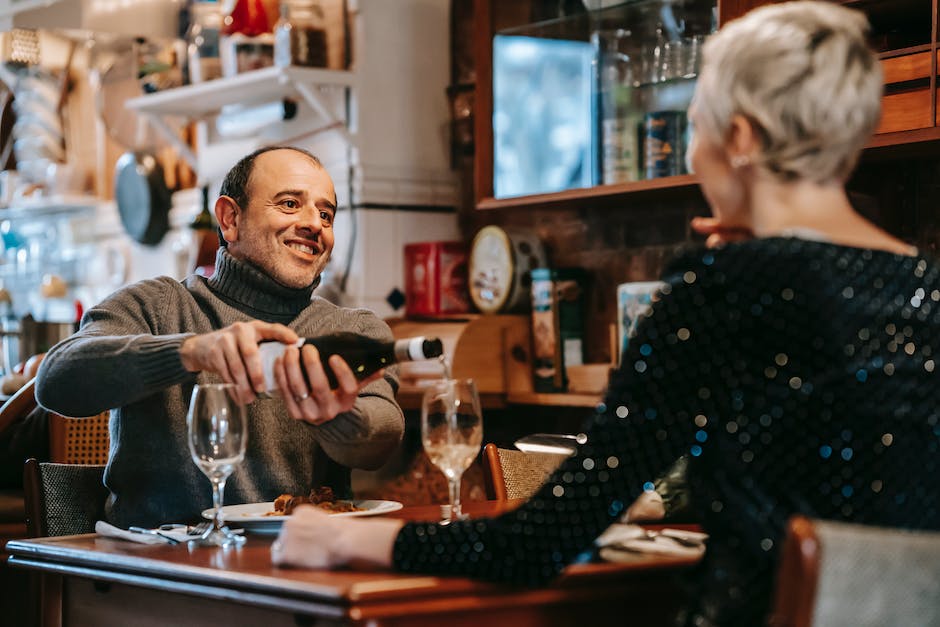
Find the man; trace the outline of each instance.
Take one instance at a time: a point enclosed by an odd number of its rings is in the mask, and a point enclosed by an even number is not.
[[[269,501],[282,493],[305,494],[314,486],[330,485],[339,492],[348,491],[349,468],[374,469],[381,466],[401,441],[404,417],[395,400],[397,377],[383,371],[359,383],[341,357],[333,356],[329,362],[341,385],[331,391],[315,347],[289,347],[274,368],[279,392],[274,398],[257,396],[265,390],[257,343],[272,340],[287,343],[340,330],[391,340],[391,330],[370,311],[340,308],[312,294],[333,248],[336,198],[332,180],[315,157],[297,148],[263,148],[242,159],[226,176],[214,208],[222,240],[213,277],[188,276],[182,283],[167,277],[139,282],[116,292],[85,314],[80,331],[50,350],[37,374],[37,398],[44,407],[67,416],[88,416],[112,408],[110,457],[104,480],[111,493],[107,506],[108,520],[121,527],[191,520],[211,504],[210,484],[190,458],[186,435],[186,413],[192,388],[198,382],[222,381],[235,384],[239,400],[248,405],[249,433],[247,457],[227,482],[226,499],[233,503]]]

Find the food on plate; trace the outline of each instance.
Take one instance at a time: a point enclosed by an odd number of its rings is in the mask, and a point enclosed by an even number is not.
[[[267,515],[278,516],[291,515],[296,507],[303,504],[309,504],[316,505],[332,513],[341,513],[359,511],[363,511],[363,509],[355,506],[351,501],[343,500],[337,500],[331,488],[326,486],[315,488],[306,496],[298,496],[287,494],[280,495],[274,502],[274,510]]]

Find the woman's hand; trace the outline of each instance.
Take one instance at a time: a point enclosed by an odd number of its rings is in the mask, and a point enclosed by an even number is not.
[[[706,240],[706,247],[713,248],[727,243],[752,239],[754,236],[753,232],[749,227],[738,225],[733,225],[722,223],[718,218],[710,217],[694,217],[691,221],[691,228],[697,233],[708,236]]]
[[[219,374],[224,382],[236,384],[236,400],[244,404],[254,401],[258,393],[266,391],[258,345],[260,341],[273,340],[288,343],[296,342],[299,338],[294,331],[282,324],[251,321],[235,323],[217,331],[191,336],[184,341],[180,348],[180,357],[184,367],[191,372],[207,371]]]
[[[275,565],[317,569],[325,569],[347,565],[362,568],[387,568],[391,566],[394,541],[404,522],[399,520],[380,518],[372,520],[350,520],[333,516],[316,506],[304,505],[299,507],[288,517],[271,549],[272,560]]]
[[[293,346],[286,347],[284,354],[274,362],[274,376],[289,415],[294,419],[320,425],[351,409],[363,388],[384,375],[383,369],[359,382],[347,363],[338,355],[331,355],[328,363],[336,378],[338,385],[337,389],[331,389],[317,348],[311,345],[305,345],[300,349]]]

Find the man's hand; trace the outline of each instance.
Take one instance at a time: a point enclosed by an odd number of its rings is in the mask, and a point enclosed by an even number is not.
[[[754,236],[753,232],[749,227],[722,223],[719,219],[711,217],[694,217],[690,224],[692,229],[699,234],[707,235],[706,246],[710,248],[714,248],[727,243],[752,239]]]
[[[251,321],[236,323],[214,332],[192,336],[184,341],[180,348],[180,356],[184,367],[191,372],[203,371],[217,373],[227,383],[235,383],[237,400],[244,404],[254,401],[259,393],[265,391],[264,377],[258,347],[259,342],[269,340],[291,343],[299,339],[294,331],[281,324]]]
[[[318,351],[313,345],[305,345],[300,349],[293,346],[286,347],[284,354],[274,362],[275,379],[290,416],[317,425],[322,424],[351,409],[363,387],[381,378],[385,370],[381,370],[359,382],[346,362],[338,355],[331,355],[328,363],[338,382],[337,389],[331,389]]]

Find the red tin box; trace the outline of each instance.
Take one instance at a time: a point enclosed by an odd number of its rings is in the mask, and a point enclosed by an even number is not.
[[[405,274],[406,316],[430,316],[444,314],[465,313],[471,311],[467,280],[467,252],[464,243],[456,241],[434,241],[409,244],[405,246]]]

